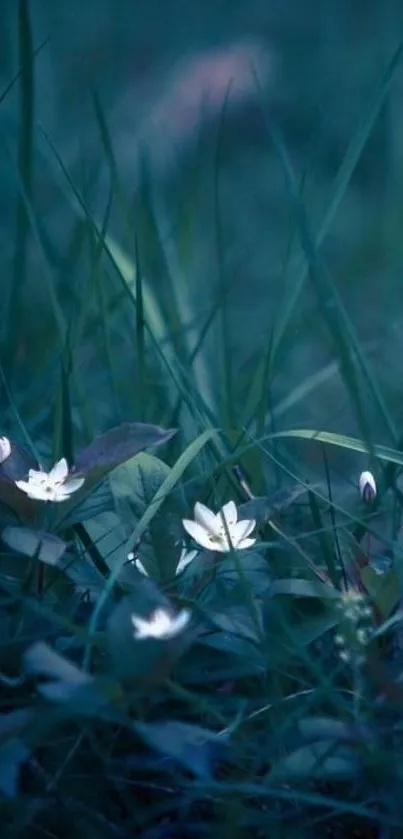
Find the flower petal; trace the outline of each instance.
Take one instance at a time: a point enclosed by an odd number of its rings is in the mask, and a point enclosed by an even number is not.
[[[249,536],[254,529],[256,525],[256,520],[241,520],[234,526],[231,532],[231,537],[235,548],[239,546],[239,543]]]
[[[223,506],[218,515],[218,517],[223,525],[222,517],[225,517],[226,524],[229,529],[236,524],[238,516],[237,511],[236,505],[233,501],[229,501],[228,503]]]
[[[142,618],[138,615],[132,614],[131,619],[134,629],[134,638],[141,638],[148,637],[150,630],[150,624],[147,620]]]
[[[218,518],[210,509],[198,501],[194,508],[194,515],[196,523],[200,525],[206,531],[214,535],[219,535],[222,526],[222,522]]]
[[[194,559],[197,556],[198,552],[197,550],[192,550],[188,552],[184,549],[181,554],[176,569],[175,574],[178,575],[184,571],[184,570]]]
[[[214,543],[210,545],[210,549],[219,552],[226,553],[224,552],[228,552],[232,549],[231,548],[225,535],[224,535]]]
[[[256,543],[256,538],[244,538],[238,545],[238,550],[246,549],[246,548],[250,547]]]
[[[134,563],[140,573],[147,577],[149,576],[149,575],[143,564],[139,558],[136,558]]]
[[[27,494],[31,489],[31,485],[29,481],[19,480],[14,482],[16,483],[15,484],[19,490]]]
[[[46,480],[47,482],[48,478],[48,474],[42,470],[38,470],[30,469],[28,473],[28,478],[30,482],[37,483],[42,483]]]
[[[204,529],[202,525],[192,520],[184,519],[182,523],[185,529],[194,540],[203,547],[209,550],[215,550],[217,545],[212,541],[208,531]]]
[[[169,631],[169,636],[167,633],[165,637],[173,637],[182,632],[189,622],[191,617],[191,613],[188,609],[183,609],[177,616],[172,619]]]
[[[30,484],[28,490],[26,491],[29,498],[36,500],[42,501],[46,502],[55,500],[54,492],[50,493],[40,486],[41,485]]]
[[[0,465],[10,456],[11,452],[11,445],[10,441],[7,437],[3,436],[0,439]]]
[[[72,478],[65,483],[60,489],[62,489],[68,492],[69,495],[77,491],[82,487],[85,482],[85,478]]]
[[[68,466],[66,458],[63,458],[54,465],[49,474],[49,478],[56,483],[64,482],[67,477],[68,473]]]

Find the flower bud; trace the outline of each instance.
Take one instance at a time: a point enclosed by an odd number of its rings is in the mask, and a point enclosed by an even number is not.
[[[11,445],[10,440],[6,437],[0,437],[0,465],[10,456],[11,452]]]
[[[361,473],[359,480],[359,489],[361,496],[365,503],[370,504],[375,500],[377,493],[376,481],[372,473],[368,471],[365,471]]]

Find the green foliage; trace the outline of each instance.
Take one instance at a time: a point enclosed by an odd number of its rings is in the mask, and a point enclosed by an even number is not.
[[[237,212],[248,217],[248,202],[234,201],[225,139],[230,90],[223,102],[212,157],[206,142],[201,169],[184,159],[185,185],[158,177],[141,148],[134,189],[124,171],[102,90],[92,93],[92,116],[109,193],[105,204],[92,194],[92,166],[85,164],[83,184],[48,127],[37,124],[35,19],[26,0],[18,3],[18,128],[14,166],[7,147],[2,152],[15,177],[12,253],[2,266],[5,288],[0,360],[3,435],[12,443],[0,465],[0,816],[4,839],[37,835],[93,839],[134,836],[302,837],[344,835],[400,836],[403,824],[400,789],[402,781],[402,455],[401,409],[391,397],[387,365],[373,364],[346,290],[341,287],[329,239],[362,157],[384,111],[403,50],[396,44],[335,174],[317,225],[311,221],[313,199],[255,74],[256,108],[264,122],[264,152],[257,154],[261,194],[275,182],[275,211],[253,237],[253,250],[262,249],[268,220],[280,252],[288,239],[274,306],[269,287],[256,293],[252,262],[233,267],[231,254],[243,251],[234,231]],[[231,521],[207,543],[191,541],[184,527],[198,501],[217,513],[232,499],[240,520],[253,520],[253,544],[238,549],[231,538]],[[64,499],[44,501],[35,496],[35,481],[52,482],[51,466],[66,457],[70,470],[61,487],[83,478]],[[61,230],[44,210],[35,172],[48,161],[55,205],[63,204]],[[378,490],[370,500],[359,496],[359,472],[374,471]],[[310,354],[300,331],[305,318],[317,344]],[[241,271],[243,297],[236,298],[236,270]],[[184,551],[189,563],[177,572]],[[13,86],[4,88],[3,105]]]

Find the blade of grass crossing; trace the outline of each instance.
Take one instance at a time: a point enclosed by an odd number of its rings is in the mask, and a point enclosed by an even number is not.
[[[395,443],[397,437],[393,422],[361,350],[354,331],[337,290],[319,254],[311,233],[304,206],[301,201],[292,167],[285,146],[277,128],[264,110],[266,125],[270,139],[281,164],[288,188],[299,223],[301,243],[310,267],[310,279],[317,297],[318,304],[340,356],[343,374],[356,414],[360,426],[371,451],[371,431],[364,406],[361,400],[359,383],[356,371],[355,357],[367,386],[370,391],[392,439]],[[335,304],[334,308],[329,305],[330,301]]]
[[[19,0],[18,7],[18,37],[19,59],[21,70],[19,77],[19,126],[17,164],[20,178],[27,196],[31,201],[33,180],[33,130],[34,108],[34,88],[33,43],[29,7],[29,0]],[[7,346],[12,347],[14,331],[18,322],[19,303],[24,293],[26,278],[27,244],[29,224],[26,207],[21,193],[17,200],[16,223],[16,236],[13,277],[8,308],[8,317],[4,320],[8,327],[8,339]],[[9,359],[12,365],[12,352]]]
[[[326,212],[321,225],[315,238],[315,246],[319,248],[330,229],[334,218],[340,206],[351,178],[373,129],[374,125],[387,97],[397,69],[401,61],[403,53],[403,39],[395,51],[375,90],[372,98],[357,130],[351,141],[335,178],[332,195]],[[305,260],[303,265],[299,268],[291,295],[285,303],[284,312],[278,322],[274,343],[273,353],[276,353],[284,335],[308,274],[309,264]],[[262,92],[260,83],[255,70],[254,72],[257,86],[260,97]]]
[[[102,592],[93,610],[89,623],[87,641],[82,668],[87,671],[90,661],[92,639],[96,632],[99,618],[115,583],[127,559],[127,554],[133,549],[133,545],[139,542],[156,514],[169,494],[176,486],[185,471],[200,453],[206,444],[218,433],[211,429],[204,432],[189,445],[179,458],[155,495],[127,542],[121,559],[117,561],[106,582]]]

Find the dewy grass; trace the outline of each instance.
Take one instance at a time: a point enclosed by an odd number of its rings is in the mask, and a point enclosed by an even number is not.
[[[276,152],[285,175],[288,214],[305,260],[269,320],[264,337],[253,328],[261,304],[248,284],[243,330],[234,331],[236,295],[229,264],[223,181],[227,164],[224,146],[215,149],[210,188],[212,219],[204,298],[196,294],[190,259],[194,233],[171,225],[172,241],[164,241],[150,196],[160,187],[147,176],[137,194],[135,219],[102,94],[93,97],[96,124],[111,187],[105,210],[95,210],[51,140],[46,144],[62,175],[73,228],[64,245],[54,242],[38,210],[32,178],[37,133],[33,107],[35,42],[27,2],[20,0],[20,125],[17,174],[18,208],[14,231],[15,259],[1,267],[13,290],[6,344],[0,367],[2,407],[0,482],[0,686],[0,815],[3,837],[68,834],[78,838],[145,835],[258,837],[399,836],[403,828],[401,800],[402,612],[401,534],[401,413],[384,394],[383,371],[374,373],[321,248],[389,89],[402,49],[395,53],[339,169],[321,226],[311,232],[307,188],[302,196],[287,147],[271,121]],[[307,277],[319,303],[317,317],[331,338],[330,358],[314,353],[316,366],[288,379],[279,351],[299,349],[298,334],[292,328]],[[338,410],[322,410],[321,393],[339,388],[351,411],[347,429]],[[208,542],[209,509],[231,511],[231,521]],[[18,312],[23,295],[30,312],[21,328]],[[31,241],[40,259],[40,267],[29,259]],[[197,504],[199,530],[188,525]],[[257,362],[244,369],[245,357]]]

